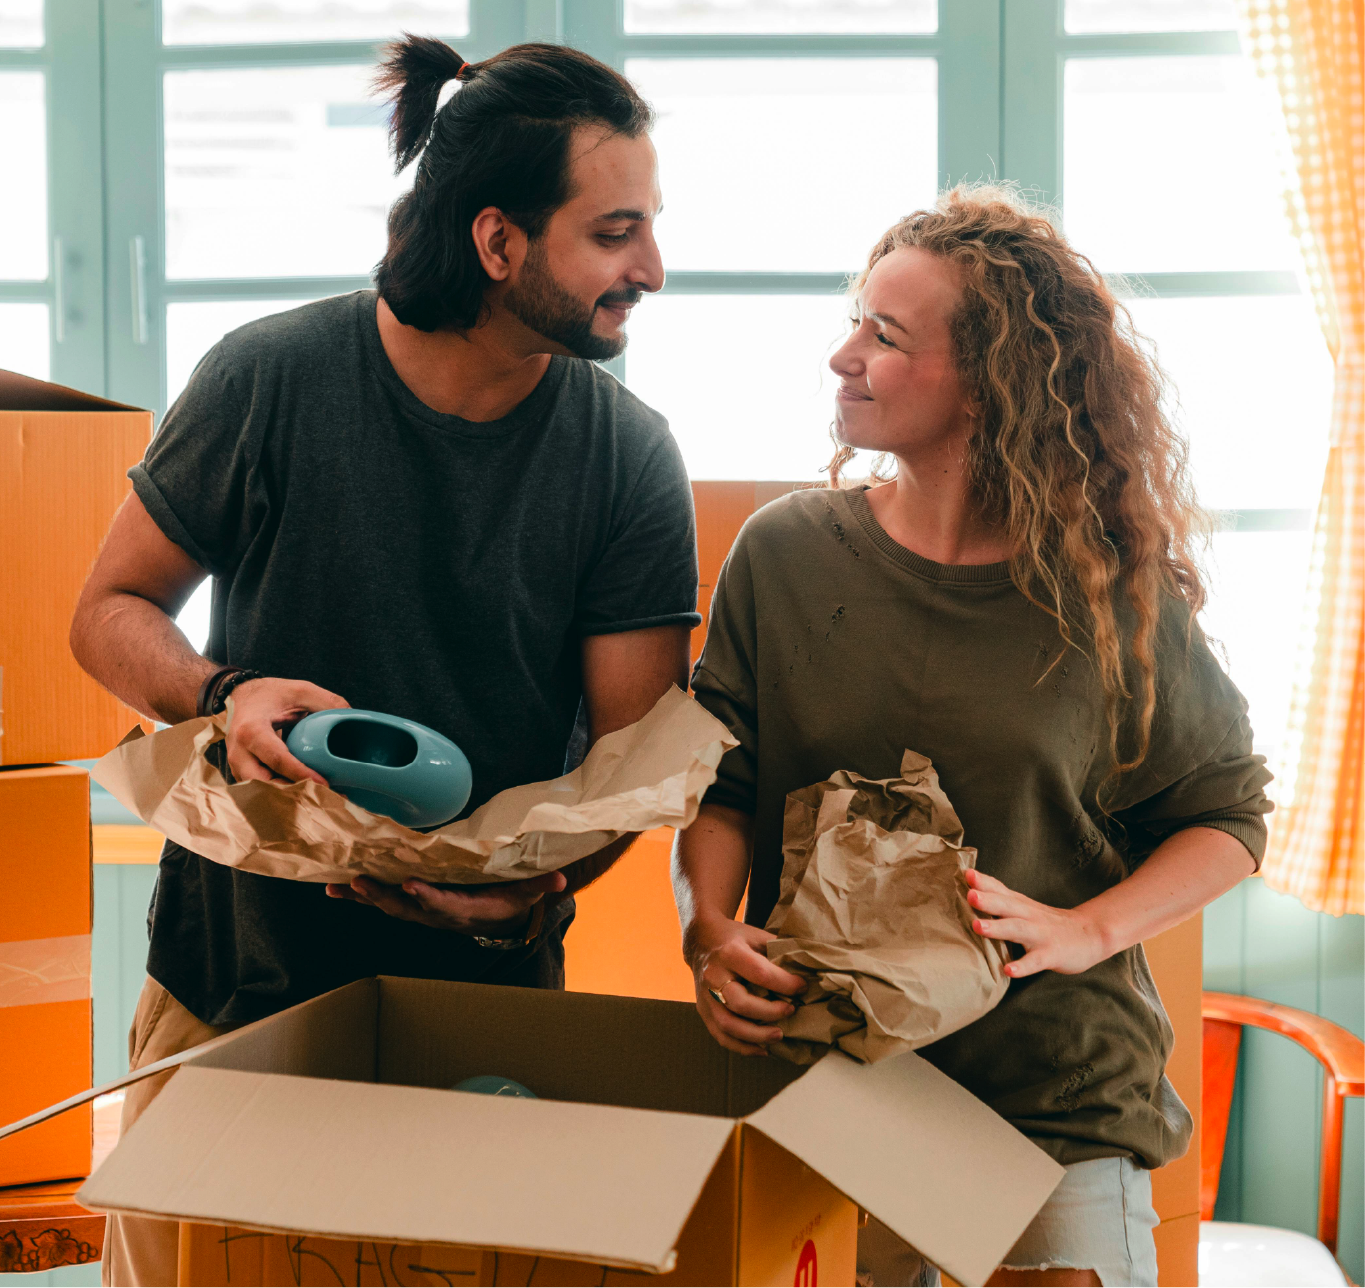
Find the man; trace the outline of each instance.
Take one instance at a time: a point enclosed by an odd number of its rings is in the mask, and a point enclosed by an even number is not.
[[[71,646],[89,673],[141,712],[172,723],[234,703],[225,757],[237,780],[316,777],[289,754],[281,735],[305,712],[350,705],[411,717],[448,735],[468,754],[475,775],[470,811],[507,786],[559,775],[581,706],[589,741],[641,718],[671,683],[685,684],[698,577],[690,489],[666,423],[591,362],[621,352],[629,308],[664,282],[652,225],[660,205],[648,108],[619,73],[570,48],[524,44],[472,66],[440,42],[409,37],[389,51],[379,82],[394,93],[393,140],[399,167],[418,157],[412,191],[394,206],[377,290],[321,301],[234,331],[206,356],[149,449],[76,609]],[[149,977],[130,1039],[133,1068],[348,982],[377,973],[563,987],[563,934],[574,912],[570,895],[611,865],[624,842],[548,877],[477,889],[366,880],[326,888],[236,872],[167,844],[150,917]],[[175,1282],[176,1226],[127,1218],[111,1222],[105,1282]],[[215,579],[208,657],[194,653],[171,620],[206,574]],[[128,1092],[125,1129],[159,1088],[143,1082]]]

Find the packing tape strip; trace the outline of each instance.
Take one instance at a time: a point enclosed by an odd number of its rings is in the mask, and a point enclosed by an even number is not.
[[[0,942],[0,1008],[89,999],[91,995],[91,934]]]

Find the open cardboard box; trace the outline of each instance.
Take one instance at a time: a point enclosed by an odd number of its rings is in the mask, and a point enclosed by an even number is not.
[[[213,1041],[192,1056],[80,1192],[79,1201],[95,1209],[161,1216],[182,1221],[181,1283],[296,1283],[305,1257],[343,1257],[347,1281],[496,1283],[515,1259],[522,1283],[636,1283],[751,1284],[852,1283],[858,1206],[870,1211],[961,1283],[983,1283],[1057,1184],[1063,1169],[969,1093],[913,1053],[865,1066],[835,1052],[806,1071],[779,1060],[732,1056],[713,1043],[690,1004],[382,976],[360,981]],[[446,1090],[468,1076],[491,1073],[521,1081],[543,1099],[509,1099]],[[242,1238],[243,1230],[292,1234],[280,1239]]]

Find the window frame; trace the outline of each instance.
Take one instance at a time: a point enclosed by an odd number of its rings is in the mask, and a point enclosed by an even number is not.
[[[1001,14],[1005,58],[1001,105],[1002,147],[1008,168],[1003,172],[1056,205],[1065,221],[1064,129],[1063,124],[1065,67],[1070,58],[1241,55],[1240,35],[1235,31],[1112,33],[1068,33],[1065,29],[1065,0],[1001,0]],[[1156,298],[1181,298],[1300,295],[1303,285],[1294,271],[1247,271],[1114,274],[1115,280]],[[1308,509],[1252,508],[1212,512],[1218,531],[1305,531],[1312,527],[1313,513]]]
[[[51,380],[99,394],[104,393],[106,323],[104,297],[105,275],[102,202],[90,195],[103,193],[100,75],[100,0],[47,0],[44,16],[44,45],[0,48],[0,72],[37,71],[44,75],[46,124],[48,273],[45,279],[0,280],[0,303],[42,303],[47,307]]]
[[[305,300],[368,286],[369,275],[170,280],[165,275],[163,74],[192,69],[361,65],[374,62],[380,41],[338,41],[224,45],[164,45],[160,42],[161,0],[46,0],[44,47],[0,50],[0,70],[36,68],[47,76],[50,271],[45,281],[0,281],[0,302],[41,301],[49,307],[51,379],[164,413],[166,404],[168,304],[258,299]],[[928,56],[938,60],[938,175],[940,184],[1001,174],[1064,210],[1062,113],[1065,64],[1070,58],[1240,54],[1240,39],[1234,31],[1071,34],[1064,29],[1064,0],[940,0],[938,31],[924,34],[664,34],[626,32],[622,0],[470,0],[470,32],[455,43],[472,62],[525,39],[569,42],[623,71],[628,58],[872,58]],[[664,293],[824,295],[845,289],[843,273],[681,271],[669,274]],[[1302,286],[1293,272],[1143,273],[1139,288],[1157,298],[1297,294]],[[1225,510],[1219,526],[1245,531],[1296,531],[1312,524],[1309,510]],[[628,373],[628,354],[607,365],[622,379]]]

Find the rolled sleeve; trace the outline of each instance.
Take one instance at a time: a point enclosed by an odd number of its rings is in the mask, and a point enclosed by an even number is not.
[[[605,549],[595,563],[578,598],[577,627],[580,635],[608,634],[672,625],[694,628],[702,619],[697,611],[698,573],[695,521],[691,488],[675,442],[665,428],[658,444],[650,454],[613,523]]]
[[[259,448],[250,420],[244,413],[228,363],[219,344],[201,361],[184,392],[167,414],[141,463],[128,472],[137,496],[164,534],[210,574],[222,577],[234,569],[251,531],[248,494]]]

